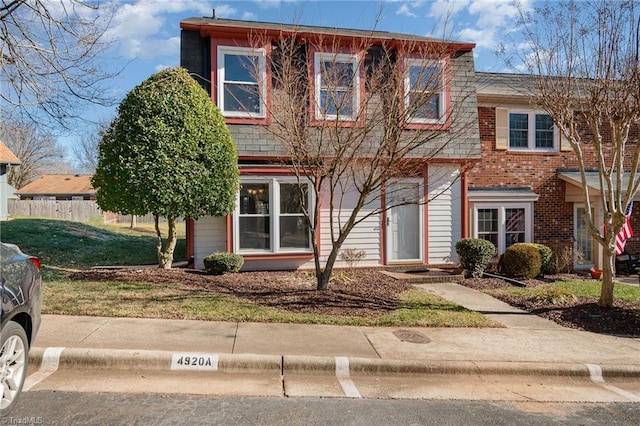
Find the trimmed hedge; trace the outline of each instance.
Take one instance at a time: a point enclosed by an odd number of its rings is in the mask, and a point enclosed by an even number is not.
[[[539,248],[535,245],[530,243],[516,243],[507,248],[500,261],[502,273],[508,277],[516,279],[531,279],[541,274],[542,260]]]
[[[244,263],[243,257],[237,254],[222,252],[214,253],[208,256],[203,259],[204,267],[208,274],[221,275],[228,273],[232,273],[239,272]]]
[[[476,238],[467,238],[459,240],[456,244],[456,251],[460,258],[460,262],[462,266],[466,271],[466,278],[478,278],[482,276],[490,261],[496,253],[496,248],[490,241]]]

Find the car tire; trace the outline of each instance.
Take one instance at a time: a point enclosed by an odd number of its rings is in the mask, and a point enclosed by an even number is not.
[[[9,321],[4,327],[0,335],[0,417],[5,416],[13,409],[17,401],[25,380],[27,372],[28,356],[28,342],[26,334],[23,328],[17,322]]]

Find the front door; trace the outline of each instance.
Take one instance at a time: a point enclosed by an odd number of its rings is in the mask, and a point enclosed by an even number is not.
[[[388,186],[387,192],[387,205],[391,206],[387,212],[387,257],[389,263],[404,262],[422,262],[422,238],[423,234],[422,219],[421,190],[421,186],[419,182],[406,181]]]

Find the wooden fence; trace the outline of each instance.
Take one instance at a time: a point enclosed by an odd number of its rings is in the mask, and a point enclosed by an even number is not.
[[[131,217],[102,211],[98,206],[96,202],[92,200],[22,200],[8,199],[8,214],[12,216],[28,216],[44,218],[50,218],[74,221],[79,222],[88,222],[99,218],[106,223],[130,223]],[[153,223],[153,216],[149,214],[145,216],[137,216],[137,223]]]

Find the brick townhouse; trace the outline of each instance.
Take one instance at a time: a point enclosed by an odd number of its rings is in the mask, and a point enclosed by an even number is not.
[[[492,239],[501,254],[512,242],[533,241],[547,245],[556,250],[568,247],[581,250],[585,259],[584,263],[574,265],[575,269],[589,268],[600,263],[601,253],[589,235],[581,218],[584,212],[584,206],[576,157],[568,143],[561,138],[550,117],[530,103],[526,88],[531,82],[526,76],[510,74],[476,73],[479,128],[482,147],[482,158],[469,173],[467,178],[470,210],[470,236]],[[592,206],[597,217],[603,218],[599,207],[597,173],[593,172],[589,178]],[[635,253],[640,252],[640,238],[634,237],[627,242],[628,252]],[[596,158],[593,151],[585,147],[586,166],[596,167]],[[640,212],[635,207],[631,220],[632,227],[640,232]],[[636,149],[634,144],[628,150]]]

